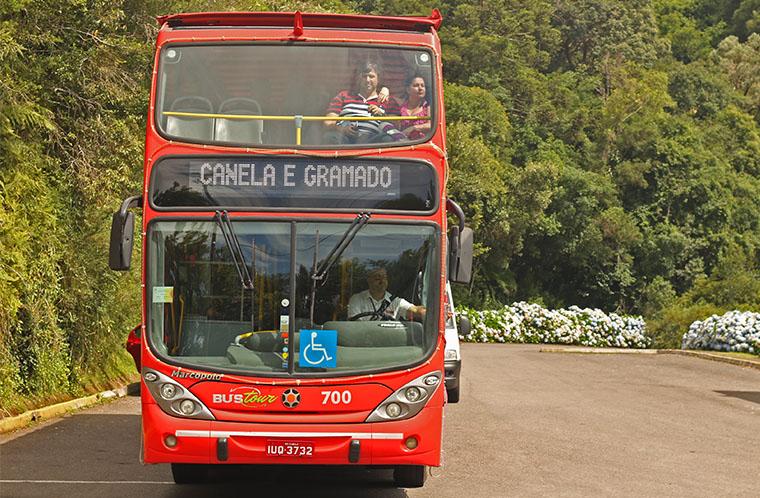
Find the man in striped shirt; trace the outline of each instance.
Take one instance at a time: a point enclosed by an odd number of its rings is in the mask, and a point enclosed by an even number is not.
[[[381,98],[382,94],[377,92],[380,72],[378,64],[372,62],[368,62],[360,67],[356,84],[357,88],[353,91],[344,90],[333,98],[325,114],[332,117],[364,117],[394,115],[400,115],[400,107],[394,98]],[[397,140],[402,140],[406,137],[388,121],[362,120],[358,121],[344,120],[325,121],[325,126],[328,130],[325,142],[333,144],[391,142]]]

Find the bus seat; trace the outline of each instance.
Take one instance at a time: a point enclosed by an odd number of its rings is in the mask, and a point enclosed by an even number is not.
[[[415,344],[411,339],[415,334],[416,327],[421,329],[421,324],[413,322],[383,321],[357,321],[353,322],[325,322],[323,329],[333,329],[338,330],[338,346],[351,347],[399,347]]]
[[[421,347],[415,346],[380,347],[368,348],[359,348],[338,346],[337,357],[337,369],[352,369],[359,368],[364,369],[374,367],[386,367],[389,365],[402,365],[422,358],[424,353]]]
[[[267,372],[282,371],[282,359],[274,353],[252,351],[242,346],[234,345],[228,347],[226,358],[230,364],[255,369],[256,371]]]
[[[178,116],[167,116],[166,127],[167,134],[178,137],[206,141],[212,141],[212,126],[213,120],[210,118],[202,118]],[[172,104],[170,110],[172,111],[205,114],[209,114],[213,113],[213,107],[211,103],[208,99],[197,96],[184,96],[176,99]]]
[[[214,134],[215,141],[221,142],[247,144],[261,144],[263,141],[263,120],[241,120],[220,118],[216,118]],[[218,114],[247,115],[261,115],[261,108],[256,100],[245,98],[232,98],[225,101],[220,105]]]
[[[236,336],[250,330],[250,323],[217,320],[195,319],[185,319],[184,324],[184,330],[180,352],[181,356],[196,356],[200,355],[223,356],[228,345],[233,342]]]

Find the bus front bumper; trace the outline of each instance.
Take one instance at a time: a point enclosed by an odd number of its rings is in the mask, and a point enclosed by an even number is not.
[[[346,465],[350,464],[382,466],[389,465],[440,465],[443,406],[428,406],[416,416],[406,420],[378,423],[342,424],[275,424],[227,422],[186,419],[170,416],[154,404],[144,404],[143,412],[144,463],[249,464],[297,464]],[[298,444],[314,448],[310,456],[267,456],[267,445]],[[418,445],[410,450],[406,441],[410,438],[416,439]],[[174,447],[167,444],[167,436],[174,436]]]

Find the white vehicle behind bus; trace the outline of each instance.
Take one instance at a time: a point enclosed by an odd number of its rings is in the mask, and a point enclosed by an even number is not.
[[[460,392],[461,352],[460,353],[459,335],[460,331],[464,336],[470,332],[470,321],[465,317],[457,317],[454,307],[450,283],[447,282],[446,287],[445,311],[446,315],[445,338],[445,359],[444,363],[445,371],[445,384],[449,403],[455,403],[459,402]]]

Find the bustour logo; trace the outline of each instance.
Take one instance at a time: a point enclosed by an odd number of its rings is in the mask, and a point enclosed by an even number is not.
[[[212,402],[215,404],[235,404],[250,407],[267,407],[277,400],[277,396],[273,394],[262,394],[258,388],[253,388],[246,386],[242,386],[231,389],[228,393],[214,393],[212,396]]]

